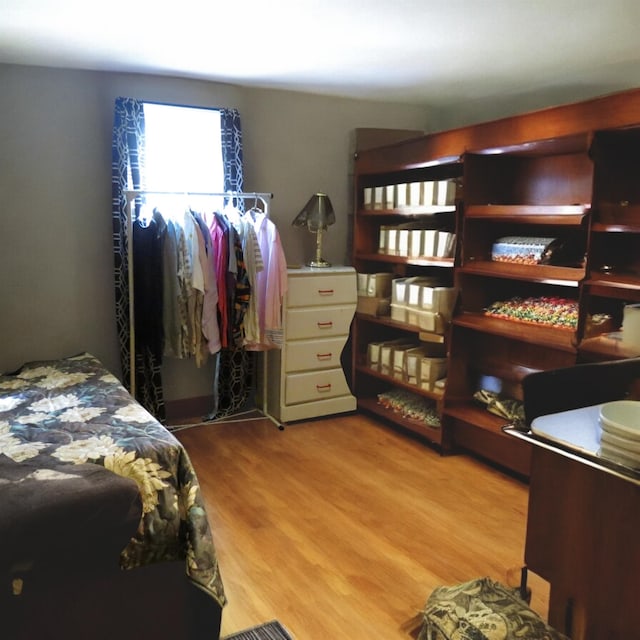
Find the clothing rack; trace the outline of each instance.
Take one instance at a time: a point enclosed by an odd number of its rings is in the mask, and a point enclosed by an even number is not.
[[[128,280],[129,292],[130,357],[130,393],[134,398],[136,393],[135,374],[135,325],[133,247],[133,228],[134,218],[132,205],[137,198],[149,195],[156,196],[181,196],[187,198],[212,197],[247,200],[255,200],[256,206],[259,200],[262,204],[264,214],[269,217],[270,202],[273,197],[273,193],[267,192],[239,192],[235,191],[217,192],[199,192],[161,191],[140,189],[124,190],[123,194],[126,199],[127,239]],[[280,424],[266,412],[266,394],[265,394],[263,414],[270,419],[281,429]],[[265,374],[266,372],[266,358],[265,363]]]

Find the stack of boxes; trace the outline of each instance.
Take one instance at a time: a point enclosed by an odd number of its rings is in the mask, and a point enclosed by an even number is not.
[[[373,342],[368,345],[367,358],[367,366],[380,373],[421,389],[434,392],[439,387],[437,383],[446,377],[447,363],[443,345],[433,344],[421,344],[417,342],[403,339],[397,339],[388,341]]]
[[[364,313],[370,315],[382,316],[390,314],[391,289],[392,285],[392,274],[388,273],[357,273],[357,293],[358,297],[357,308],[357,313]]]
[[[456,198],[456,181],[448,179],[437,181],[425,181],[382,186],[368,187],[364,188],[364,209],[376,209],[380,210],[393,209],[400,209],[406,207],[454,207]]]
[[[392,281],[391,315],[392,319],[416,326],[426,331],[443,334],[452,316],[458,293],[457,288],[441,286],[436,278],[413,277],[396,279]]]
[[[379,234],[378,253],[412,258],[425,257],[431,257],[446,258],[453,257],[455,250],[455,234],[446,230],[436,229],[414,228],[414,225],[381,225]]]
[[[358,287],[358,312],[373,315],[388,315],[390,310],[392,319],[418,327],[426,332],[444,334],[453,313],[457,297],[457,288],[443,286],[437,278],[413,277],[392,279],[392,273],[359,273],[357,277]],[[380,373],[421,389],[433,392],[443,387],[443,381],[447,372],[447,362],[444,343],[423,343],[405,337],[393,340],[370,342],[367,349],[367,366]]]

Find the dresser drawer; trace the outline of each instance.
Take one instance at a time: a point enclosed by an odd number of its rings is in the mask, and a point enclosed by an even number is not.
[[[308,402],[351,394],[342,369],[329,369],[331,370],[303,373],[287,374],[285,382],[285,405]]]
[[[357,302],[357,291],[355,273],[343,275],[315,275],[311,277],[291,277],[288,282],[287,307],[298,307],[332,305]]]
[[[285,372],[306,371],[335,368],[341,366],[340,357],[347,338],[343,336],[338,338],[306,340],[291,342],[286,344],[285,368]]]
[[[285,337],[286,341],[309,338],[322,338],[348,334],[354,311],[353,305],[322,308],[288,309],[286,313],[286,325]]]

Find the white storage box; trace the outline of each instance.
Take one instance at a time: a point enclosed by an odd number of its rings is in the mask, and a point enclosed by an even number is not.
[[[419,257],[423,255],[423,246],[424,230],[421,229],[409,230],[408,249],[408,257]]]
[[[436,189],[435,187],[436,183],[432,181],[424,181],[423,184],[423,195],[422,204],[425,206],[431,206],[435,203]]]
[[[453,256],[455,245],[455,234],[444,231],[439,231],[437,235],[437,243],[435,256],[445,258]]]
[[[419,386],[423,389],[431,391],[434,390],[436,381],[446,376],[447,370],[447,362],[446,358],[442,358],[422,357],[420,361],[419,372]]]
[[[357,273],[358,291],[358,296],[366,297],[367,296],[372,297],[387,298],[391,296],[391,290],[392,274],[384,272],[378,273]]]
[[[396,254],[403,257],[409,257],[409,240],[410,230],[401,228],[397,232],[397,237]]]
[[[373,209],[373,187],[366,187],[363,191],[363,209]]]
[[[440,314],[427,311],[421,311],[416,308],[391,303],[390,307],[391,313],[391,319],[400,322],[415,326],[424,331],[439,334],[444,334],[448,323],[444,316]]]
[[[357,273],[357,296],[366,296],[367,294],[368,282],[368,278],[369,274],[363,273]]]
[[[356,312],[368,315],[379,316],[389,316],[390,312],[390,298],[384,297],[358,296]]]
[[[407,308],[403,305],[395,304],[392,302],[390,306],[390,313],[391,319],[400,322],[407,323]]]
[[[367,349],[367,366],[376,371],[380,371],[380,366],[381,348],[384,343],[381,341],[377,342],[372,342],[368,344]]]
[[[387,242],[386,253],[392,255],[397,255],[398,239],[398,231],[397,227],[387,227]]]
[[[436,204],[439,206],[449,206],[455,204],[456,184],[454,180],[442,180],[437,182]]]
[[[383,207],[385,195],[385,188],[382,186],[374,187],[374,209],[382,209]]]
[[[384,192],[383,209],[393,209],[395,202],[395,185],[389,185],[384,187]]]
[[[392,281],[392,304],[401,305],[407,305],[409,302],[409,285],[415,285],[434,286],[438,284],[437,278],[415,277],[408,277],[406,278],[397,278]],[[419,292],[412,295],[417,295],[415,305],[416,307],[420,307]]]
[[[438,242],[438,237],[439,233],[438,230],[432,229],[424,229],[423,234],[422,251],[421,255],[427,257],[432,257],[436,256],[437,252]]]
[[[379,241],[378,252],[382,254],[388,254],[389,234],[389,227],[384,225],[380,227],[379,234]]]
[[[408,346],[415,346],[415,344],[402,339],[391,341],[383,342],[380,349],[379,372],[391,376],[393,373],[393,356],[395,348],[401,348],[403,345]]]
[[[447,327],[447,321],[441,314],[427,311],[422,311],[407,307],[406,316],[406,323],[416,326],[425,331],[438,334],[444,334]]]
[[[427,347],[422,346],[421,346],[406,350],[404,356],[404,375],[403,380],[409,384],[418,385],[420,379],[419,374],[420,362],[423,357],[427,356],[429,351]]]
[[[409,184],[409,205],[413,207],[421,206],[422,202],[422,182],[414,182]]]
[[[410,350],[415,349],[417,345],[415,343],[411,344],[401,345],[393,347],[392,352],[392,359],[393,363],[392,370],[392,376],[396,379],[401,380],[405,380],[405,363],[406,355]]]
[[[395,185],[395,208],[401,208],[406,207],[408,203],[408,185],[405,183]]]
[[[456,287],[436,287],[422,286],[421,293],[420,306],[422,310],[442,314],[445,318],[450,319],[453,313],[457,297],[458,291]]]

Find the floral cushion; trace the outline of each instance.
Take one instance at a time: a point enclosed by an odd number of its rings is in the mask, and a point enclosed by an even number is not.
[[[436,588],[427,601],[423,616],[423,625],[417,640],[568,640],[564,635],[554,630],[520,598],[516,589],[512,589],[486,578],[481,578],[454,586]]]

